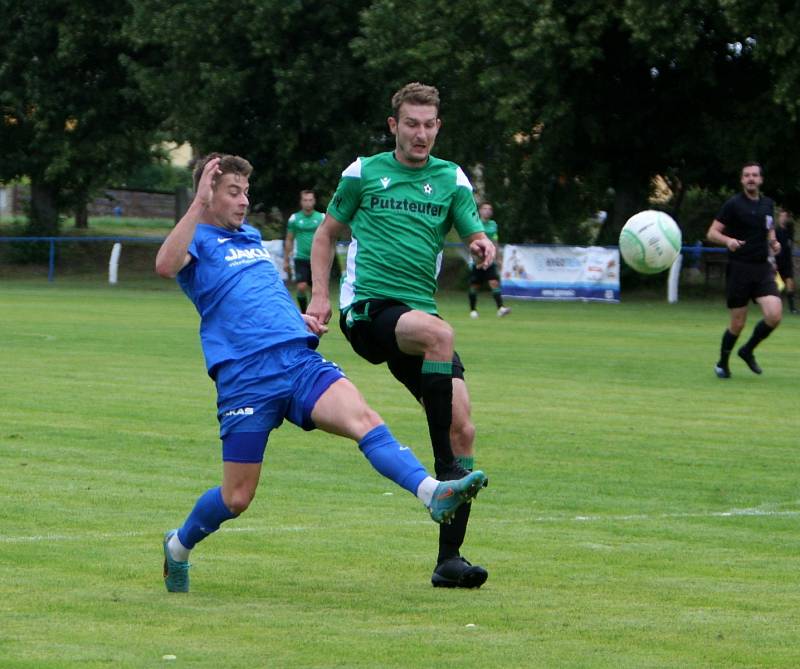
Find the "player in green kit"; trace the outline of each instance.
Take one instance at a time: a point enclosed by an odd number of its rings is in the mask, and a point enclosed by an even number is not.
[[[300,194],[301,210],[290,215],[287,225],[287,232],[284,244],[284,269],[289,275],[291,255],[294,251],[294,277],[297,291],[296,296],[301,313],[305,313],[308,303],[307,290],[311,282],[310,256],[313,237],[316,230],[323,221],[324,215],[315,209],[316,200],[314,192],[310,190],[303,190]]]
[[[387,363],[391,372],[424,407],[433,449],[435,470],[441,479],[461,478],[473,465],[475,428],[470,419],[470,399],[464,379],[464,368],[454,348],[453,328],[439,317],[434,297],[446,233],[454,226],[481,268],[488,267],[494,260],[495,248],[480,224],[470,182],[458,165],[429,155],[440,127],[438,91],[434,87],[411,82],[392,97],[393,114],[387,119],[390,131],[396,138],[396,150],[358,159],[345,170],[312,245],[311,264],[314,281],[308,313],[326,324],[330,318],[329,277],[337,240],[349,226],[351,237],[340,293],[340,325],[355,352],[374,364]],[[451,522],[440,530],[438,559],[432,578],[434,587],[481,587],[489,573],[460,556],[470,512],[469,504],[462,506]]]
[[[474,319],[478,318],[477,303],[478,291],[483,283],[488,283],[497,307],[497,317],[503,317],[511,312],[510,307],[504,306],[501,293],[500,280],[496,262],[484,269],[478,268],[472,259],[470,265],[470,272],[468,293],[470,309],[470,317]],[[497,223],[492,219],[493,213],[492,205],[488,202],[483,202],[479,208],[479,216],[485,232],[491,241],[496,244],[498,240]]]

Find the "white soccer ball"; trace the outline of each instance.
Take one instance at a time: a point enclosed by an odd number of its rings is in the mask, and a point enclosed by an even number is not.
[[[680,253],[682,242],[681,232],[676,222],[665,212],[653,210],[647,210],[638,213],[631,217],[622,228],[619,239],[619,248],[622,256],[628,265],[638,272],[646,274],[655,274],[670,268]]]

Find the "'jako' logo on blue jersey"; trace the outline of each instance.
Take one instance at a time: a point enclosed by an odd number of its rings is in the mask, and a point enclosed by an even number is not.
[[[268,251],[262,248],[243,249],[231,248],[229,252],[224,259],[229,262],[249,261],[260,260],[270,260],[270,255]]]

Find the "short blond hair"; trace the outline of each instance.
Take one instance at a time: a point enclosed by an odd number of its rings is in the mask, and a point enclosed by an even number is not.
[[[413,82],[405,85],[394,94],[391,100],[393,118],[399,118],[399,112],[401,105],[405,103],[417,105],[427,105],[436,107],[438,117],[440,102],[439,91],[433,86],[423,84],[419,82]]]

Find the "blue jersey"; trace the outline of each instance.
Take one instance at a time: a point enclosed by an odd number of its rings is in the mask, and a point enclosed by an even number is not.
[[[200,335],[208,373],[214,379],[216,368],[223,363],[241,359],[260,351],[293,342],[300,342],[315,349],[319,338],[309,331],[262,243],[259,231],[246,223],[237,232],[200,223],[188,250],[193,260],[177,274],[178,283],[197,308],[201,318]]]

